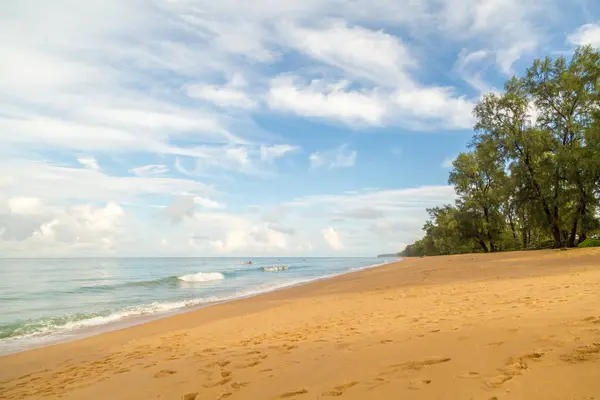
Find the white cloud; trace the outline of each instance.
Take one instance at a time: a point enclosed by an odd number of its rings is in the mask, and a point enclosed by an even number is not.
[[[27,215],[36,214],[40,213],[42,205],[41,199],[34,197],[14,197],[7,200],[8,207],[13,214],[18,214]]]
[[[118,203],[127,202],[134,202],[142,196],[155,195],[175,195],[181,193],[191,193],[201,195],[212,195],[217,191],[211,186],[197,181],[164,177],[113,176],[102,172],[89,169],[64,167],[48,163],[19,161],[10,159],[0,161],[0,168],[5,174],[13,178],[3,186],[3,194],[10,197],[36,197],[42,194],[44,202],[57,203],[75,201],[105,202],[114,201]]]
[[[334,168],[345,168],[354,166],[356,159],[358,153],[354,150],[349,150],[347,145],[342,145],[338,147],[330,150],[311,153],[309,159],[312,168],[326,167],[331,169]]]
[[[272,80],[270,90],[267,99],[269,105],[272,109],[293,112],[299,115],[309,117],[322,117],[336,119],[344,122],[355,123],[366,123],[372,125],[379,125],[386,111],[385,104],[374,92],[347,90],[349,82],[344,81],[333,84],[313,79],[308,86],[300,82],[298,77],[281,76]]]
[[[96,171],[100,170],[100,168],[97,161],[94,157],[82,157],[77,157],[77,161],[86,168]]]
[[[538,41],[531,39],[533,40],[522,40],[518,41],[513,44],[501,49],[496,52],[496,61],[502,71],[507,75],[514,74],[513,64],[524,54],[532,53],[538,47]]]
[[[90,204],[83,204],[65,207],[50,207],[43,205],[39,199],[25,198],[13,198],[8,200],[12,208],[8,213],[0,211],[0,247],[5,254],[24,255],[30,255],[33,249],[38,256],[49,255],[71,255],[80,251],[104,252],[110,251],[120,235],[123,222],[126,216],[122,207],[113,202],[109,202],[104,206],[94,206]]]
[[[473,127],[474,119],[472,113],[475,103],[464,97],[454,97],[450,89],[439,87],[433,87],[431,88],[422,88],[412,91],[398,91],[394,97],[395,102],[399,108],[399,112],[404,113],[407,117],[407,123],[422,129],[430,129],[434,126],[439,126],[457,129],[468,129]]]
[[[597,48],[600,48],[600,22],[595,24],[586,24],[581,26],[574,32],[568,36],[569,42],[575,45],[579,46],[586,45],[590,45]]]
[[[327,228],[321,231],[323,237],[325,241],[333,250],[337,251],[341,251],[344,247],[339,235],[332,226]]]
[[[163,210],[163,215],[167,218],[174,223],[180,223],[184,218],[193,216],[195,211],[196,204],[193,197],[188,195],[182,195],[175,198],[172,203]]]
[[[300,149],[296,146],[286,145],[274,145],[270,146],[266,145],[260,145],[260,156],[261,160],[266,162],[271,161],[284,156],[288,153]]]
[[[347,194],[306,196],[287,202],[240,211],[222,212],[217,207],[217,202],[204,196],[185,194],[173,194],[173,199],[186,199],[172,202],[169,215],[176,224],[167,223],[164,219],[141,220],[114,202],[104,202],[105,206],[93,206],[87,203],[66,207],[42,204],[34,199],[12,200],[20,214],[11,211],[7,200],[4,210],[0,201],[0,248],[7,255],[23,255],[27,254],[54,255],[84,254],[89,255],[117,254],[124,255],[187,255],[194,254],[250,256],[265,255],[331,255],[331,247],[324,240],[320,243],[314,239],[323,236],[323,221],[340,236],[343,231],[342,252],[349,255],[369,255],[397,249],[394,243],[409,243],[421,234],[421,227],[427,216],[425,208],[451,203],[455,194],[450,186],[440,186],[395,190],[364,190]],[[71,193],[63,193],[64,197],[51,196],[54,202],[71,197]],[[95,192],[96,196],[100,194],[118,197],[116,192],[104,193]],[[168,245],[156,246],[164,240]],[[82,203],[90,200],[74,199]]]
[[[225,205],[211,199],[199,196],[195,196],[194,198],[193,196],[194,203],[195,203],[201,206],[206,209],[221,209],[225,208]]]
[[[330,250],[320,238],[323,225],[343,234],[344,253],[364,255],[389,250],[390,243],[408,243],[414,239],[427,215],[423,208],[452,201],[452,188],[434,187],[397,190],[357,190],[341,195],[301,197],[294,202],[259,206],[260,212],[245,211],[234,199],[248,198],[246,184],[231,189],[228,213],[213,187],[202,182],[207,178],[226,191],[229,173],[269,176],[282,158],[299,148],[286,143],[304,144],[287,123],[278,124],[268,120],[273,110],[292,113],[298,116],[340,122],[356,128],[405,127],[416,130],[470,129],[473,100],[447,82],[448,65],[442,65],[458,47],[467,49],[455,68],[463,67],[465,80],[478,90],[486,90],[484,73],[511,72],[518,60],[549,44],[545,33],[555,31],[556,3],[548,0],[426,0],[421,2],[382,0],[340,2],[324,0],[252,1],[226,0],[209,2],[201,0],[133,2],[115,0],[78,2],[68,1],[40,2],[25,0],[0,4],[0,37],[7,38],[0,47],[0,224],[0,253],[68,255],[82,251],[91,254],[155,254],[157,246],[176,254],[264,254],[299,253],[326,254]],[[334,151],[315,152],[310,157],[314,167],[331,168],[355,165],[356,152],[344,147],[337,155]],[[156,210],[148,210],[149,204],[164,204],[186,195],[173,215],[178,225],[153,216]],[[597,43],[597,23],[580,27],[569,39],[573,44]],[[78,159],[83,168],[64,167],[64,161]],[[186,173],[185,179],[171,177],[170,173]]]
[[[142,177],[146,176],[161,175],[169,172],[169,168],[167,166],[160,164],[158,165],[153,164],[149,165],[141,166],[132,168],[128,171],[138,176]]]
[[[195,147],[185,155],[189,157],[177,157],[175,163],[175,169],[183,174],[193,176],[207,176],[216,174],[217,172],[236,173],[258,176],[266,176],[273,172],[274,165],[273,161],[284,156],[289,153],[298,149],[298,147],[284,144],[278,145],[261,145],[201,146]]]
[[[57,213],[51,221],[42,224],[31,236],[31,240],[38,242],[45,246],[50,246],[58,242],[78,246],[107,249],[112,247],[120,222],[125,215],[123,210],[117,203],[109,202],[103,207],[97,207],[90,205],[80,205],[71,207],[62,212]]]
[[[187,94],[191,97],[204,100],[211,102],[220,107],[236,107],[249,109],[257,107],[257,103],[243,90],[246,85],[244,78],[239,75],[235,75],[227,84],[222,86],[207,84],[193,84],[187,86]]]
[[[219,87],[212,85],[193,85],[188,88],[188,96],[196,98],[210,101],[219,106],[224,107],[229,107],[252,108],[256,107],[256,103],[252,100],[242,91],[226,87]]]
[[[425,87],[409,74],[409,69],[417,65],[415,58],[399,38],[380,31],[371,30],[360,27],[350,27],[342,22],[334,21],[321,28],[302,28],[286,26],[287,32],[293,39],[293,45],[301,51],[339,71],[354,80],[333,80],[313,79],[308,84],[300,77],[282,75],[272,80],[267,102],[272,109],[292,112],[300,116],[326,118],[354,125],[401,125],[418,130],[471,128],[473,120],[471,113],[475,103],[464,96],[456,96],[454,88],[437,86]],[[472,54],[465,60],[466,64],[482,59],[488,53],[482,50]]]
[[[537,48],[542,39],[544,23],[537,21],[555,13],[554,4],[544,0],[536,0],[525,2],[517,0],[497,0],[493,1],[481,0],[448,0],[443,2],[439,14],[435,17],[441,22],[441,33],[452,34],[455,39],[473,41],[485,46],[486,50],[494,54],[498,66],[504,74],[513,74],[513,65],[520,57]]]
[[[203,241],[196,244],[197,246],[204,247],[219,254],[229,254],[233,253],[242,254],[280,254],[288,248],[288,240],[285,234],[281,232],[270,228],[268,224],[262,223],[255,221],[248,217],[212,212],[214,213],[197,213],[194,218],[194,223],[200,225],[209,233],[209,237]]]
[[[340,68],[355,78],[364,78],[382,85],[395,87],[412,85],[412,81],[407,75],[405,69],[417,65],[415,60],[399,37],[388,34],[382,31],[369,30],[359,26],[349,27],[346,22],[337,20],[330,22],[319,28],[305,28],[294,26],[287,26],[283,29],[289,36],[289,44],[312,57],[327,64]]]
[[[489,66],[490,62],[490,51],[481,49],[473,51],[463,48],[458,55],[458,58],[454,67],[458,75],[480,93],[485,93],[493,90],[493,87],[482,78],[485,71]]]

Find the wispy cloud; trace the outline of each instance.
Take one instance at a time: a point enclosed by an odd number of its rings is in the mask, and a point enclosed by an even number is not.
[[[312,168],[319,168],[324,167],[332,169],[335,168],[344,168],[353,167],[356,161],[357,151],[349,149],[347,145],[342,145],[331,150],[319,151],[310,154],[309,159]]]
[[[156,165],[152,164],[150,165],[146,165],[133,168],[129,170],[129,171],[138,176],[147,176],[160,175],[169,172],[169,168],[164,165]]]

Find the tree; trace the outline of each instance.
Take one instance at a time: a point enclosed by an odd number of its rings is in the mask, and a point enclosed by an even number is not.
[[[461,153],[454,162],[449,181],[454,187],[458,196],[455,205],[429,209],[430,218],[424,227],[425,237],[406,249],[421,255],[450,254],[472,251],[490,251],[568,246],[573,247],[590,235],[600,233],[600,74],[600,51],[581,46],[570,59],[564,58],[535,60],[522,78],[515,77],[506,82],[504,92],[486,94],[473,111],[476,119],[475,133],[468,152]]]
[[[577,49],[569,62],[563,56],[553,61],[549,58],[534,61],[532,67],[528,69],[522,84],[532,96],[533,102],[539,113],[538,126],[548,134],[549,150],[554,160],[551,167],[553,175],[552,188],[553,199],[552,208],[553,215],[558,218],[561,203],[568,205],[568,214],[564,222],[568,231],[567,246],[574,247],[578,230],[585,229],[583,222],[590,209],[590,203],[594,202],[593,194],[598,168],[597,164],[590,162],[592,156],[585,142],[586,132],[592,129],[595,122],[593,112],[598,107],[598,82],[600,78],[600,53],[588,46]]]
[[[491,140],[477,142],[474,152],[461,153],[453,163],[453,167],[449,177],[449,183],[454,185],[456,191],[459,196],[457,203],[458,207],[465,212],[470,213],[470,218],[481,220],[481,233],[476,229],[478,240],[480,234],[484,236],[491,252],[496,251],[496,241],[499,237],[504,225],[502,215],[500,211],[504,196],[503,187],[506,181],[506,176],[503,169],[503,164],[496,145]],[[483,250],[487,252],[487,247],[484,240],[479,240]]]

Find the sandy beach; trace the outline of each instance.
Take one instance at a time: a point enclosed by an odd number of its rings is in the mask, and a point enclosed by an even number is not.
[[[145,324],[68,343],[0,357],[0,399],[62,398],[67,399],[314,399],[337,397],[348,399],[600,399],[600,248],[563,251],[518,252],[486,255],[468,255],[412,259],[251,298],[213,306]]]

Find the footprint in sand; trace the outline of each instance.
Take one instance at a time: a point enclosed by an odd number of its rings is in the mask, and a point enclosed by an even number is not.
[[[216,382],[208,384],[205,384],[204,387],[209,388],[226,385],[228,383],[233,379],[230,377],[226,377],[228,378],[224,378]]]
[[[250,384],[250,382],[233,382],[231,386],[234,389],[240,389]]]
[[[323,393],[322,395],[325,396],[331,396],[335,397],[343,395],[346,390],[358,384],[358,382],[354,381],[349,383],[341,385],[336,386],[331,390]]]
[[[251,368],[260,364],[262,362],[260,361],[254,361],[244,365],[237,366],[239,367],[237,368],[243,369],[247,368]]]
[[[572,352],[562,355],[561,358],[564,361],[570,363],[579,363],[589,361],[600,357],[600,343],[593,343],[589,345],[576,348]]]
[[[502,386],[506,382],[513,379],[516,376],[522,375],[523,371],[529,368],[528,361],[540,361],[544,354],[544,353],[534,352],[518,357],[509,359],[503,368],[498,369],[502,373],[485,381],[486,387],[495,388]]]
[[[301,395],[307,394],[309,392],[305,389],[300,389],[302,390],[293,391],[284,393],[279,395],[278,398],[289,398]]]
[[[164,369],[154,374],[154,378],[159,378],[169,376],[177,373],[177,371],[172,370],[168,370]]]
[[[392,365],[392,367],[402,367],[403,369],[416,370],[420,370],[425,367],[438,364],[445,363],[452,359],[448,357],[434,357],[425,360],[419,361],[411,361],[404,363],[400,364]]]
[[[182,396],[181,399],[184,400],[195,400],[198,394],[197,392],[192,392],[194,393],[188,393]]]
[[[429,385],[432,381],[428,379],[424,379],[426,380],[413,380],[409,381],[409,385],[408,388],[412,390],[418,390],[425,386]]]

